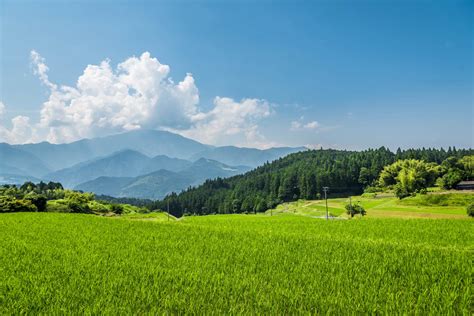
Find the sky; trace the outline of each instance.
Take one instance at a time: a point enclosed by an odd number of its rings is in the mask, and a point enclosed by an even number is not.
[[[46,141],[60,143],[144,128],[167,130],[211,145],[232,145],[263,148],[275,146],[300,146],[347,149],[361,149],[385,146],[391,149],[417,147],[474,147],[473,44],[473,23],[474,1],[399,1],[395,0],[278,1],[45,1],[0,0],[0,142],[21,143]]]

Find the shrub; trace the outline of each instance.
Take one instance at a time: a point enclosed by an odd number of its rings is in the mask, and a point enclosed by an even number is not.
[[[473,203],[467,206],[467,212],[468,216],[473,217],[474,217],[474,203]]]
[[[88,206],[91,211],[97,213],[107,213],[110,211],[110,207],[109,206],[99,202],[95,201],[90,201],[92,202],[87,203]]]
[[[67,202],[67,206],[68,206],[71,213],[92,213],[92,212],[87,203],[82,203],[78,201],[73,199],[66,200]]]
[[[462,175],[460,171],[458,170],[449,170],[448,172],[438,179],[436,183],[441,187],[445,189],[453,189],[462,179]]]
[[[381,190],[383,189],[377,186],[369,186],[364,189],[364,193],[375,193],[383,191]]]
[[[25,195],[24,199],[29,201],[37,207],[37,211],[40,212],[46,212],[47,199],[44,195],[38,194],[34,192],[31,192],[26,195]]]
[[[118,204],[112,204],[111,207],[111,211],[116,214],[123,214],[124,210],[124,207],[122,205]]]
[[[71,212],[65,200],[52,200],[47,202],[47,206],[46,208],[47,212],[67,213]]]
[[[15,197],[5,196],[0,196],[0,212],[5,212],[3,213],[12,212],[34,212],[38,211],[38,208],[30,201],[29,200],[17,199]]]
[[[359,204],[347,204],[345,205],[346,213],[352,217],[357,214],[359,214],[363,216],[366,215],[366,212],[364,208]]]

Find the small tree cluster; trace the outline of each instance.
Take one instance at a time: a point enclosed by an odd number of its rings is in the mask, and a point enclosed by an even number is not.
[[[358,214],[365,216],[366,214],[366,212],[364,208],[359,204],[347,204],[345,205],[346,213],[352,217]]]

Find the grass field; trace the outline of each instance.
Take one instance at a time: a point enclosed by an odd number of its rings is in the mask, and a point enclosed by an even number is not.
[[[379,194],[374,197],[370,196],[358,196],[352,197],[352,203],[360,203],[367,212],[367,217],[375,217],[414,218],[440,218],[463,219],[467,218],[466,210],[466,206],[474,202],[474,193],[465,193],[439,192],[436,193],[407,198],[400,200],[391,194]],[[274,213],[272,214],[290,213],[302,215],[318,217],[325,216],[326,212],[325,204],[325,200],[317,200],[311,201],[301,200],[296,202],[286,203],[279,205],[275,209],[267,211],[267,214]],[[345,217],[345,205],[349,202],[349,198],[339,198],[335,199],[328,199],[328,207],[329,213],[336,217],[339,216]]]
[[[67,313],[82,314],[179,313],[210,314],[233,313],[260,314],[328,313],[453,314],[472,314],[472,220],[414,220],[365,218],[361,220],[329,221],[287,214],[272,217],[264,215],[235,215],[188,217],[175,222],[162,215],[110,218],[92,215],[45,213],[13,213],[0,215],[0,314],[25,313],[62,314]]]

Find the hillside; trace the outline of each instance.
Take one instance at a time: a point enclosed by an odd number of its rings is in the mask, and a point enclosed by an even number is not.
[[[50,171],[49,167],[39,158],[35,155],[26,151],[20,149],[8,144],[4,143],[0,143],[0,175],[4,174],[13,175],[23,176],[39,177],[45,174]]]
[[[173,214],[178,216],[182,215],[185,211],[197,214],[262,212],[283,202],[294,201],[300,199],[310,200],[320,198],[324,187],[329,187],[329,192],[333,197],[355,195],[362,193],[364,186],[378,178],[380,171],[386,166],[399,159],[422,159],[426,161],[439,163],[451,156],[460,157],[473,154],[473,150],[444,150],[426,149],[399,151],[393,153],[387,149],[383,147],[376,150],[355,151],[327,150],[311,150],[295,153],[279,159],[271,163],[267,163],[245,174],[226,179],[219,179],[208,181],[196,188],[191,188],[178,195],[174,194],[169,196],[164,200],[156,203],[155,208],[162,208],[169,203]]]
[[[335,217],[346,218],[350,217],[346,212],[345,206],[350,202],[354,205],[360,204],[365,210],[367,218],[433,218],[456,219],[467,219],[466,206],[470,204],[474,204],[474,193],[470,192],[449,192],[429,193],[425,195],[419,195],[400,200],[390,193],[372,194],[365,194],[361,196],[352,196],[350,201],[348,197],[342,198],[328,198],[328,208],[329,216]],[[286,214],[299,215],[320,218],[326,218],[326,204],[324,199],[319,200],[300,200],[281,204],[274,208],[266,211],[267,215],[274,215]]]

